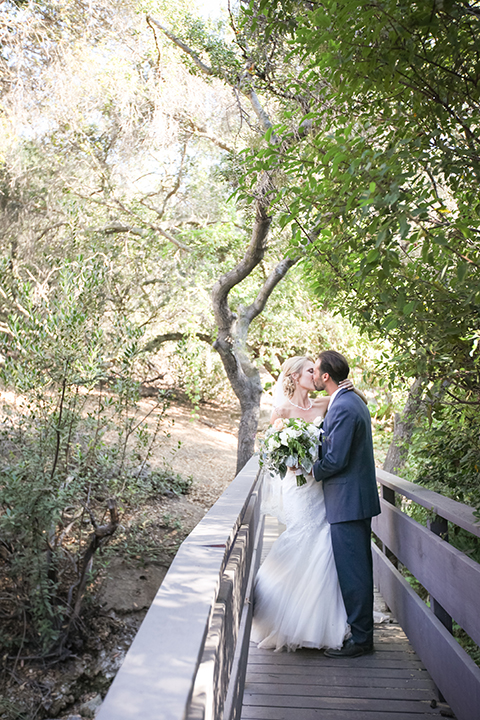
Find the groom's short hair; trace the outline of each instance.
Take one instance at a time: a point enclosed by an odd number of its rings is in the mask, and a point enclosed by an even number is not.
[[[350,370],[348,363],[345,357],[339,353],[333,350],[327,350],[321,352],[318,357],[320,364],[320,373],[328,373],[335,383],[338,384],[343,380],[347,378]]]

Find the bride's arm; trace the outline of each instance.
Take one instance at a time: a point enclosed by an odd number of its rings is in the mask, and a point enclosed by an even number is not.
[[[368,404],[368,400],[364,394],[357,388],[354,385],[352,380],[348,378],[347,379],[342,381],[339,383],[339,387],[346,388],[349,390],[353,390],[363,401],[367,406]]]
[[[361,398],[366,405],[368,405],[368,401],[367,397],[358,389],[359,388],[353,387],[353,391]]]

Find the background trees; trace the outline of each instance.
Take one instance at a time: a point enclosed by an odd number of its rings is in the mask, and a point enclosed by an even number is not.
[[[256,184],[253,207],[231,193],[238,187],[245,147],[260,147],[278,108],[275,100],[258,94],[243,40],[234,47],[221,24],[210,26],[189,15],[186,4],[145,6],[107,0],[93,7],[77,2],[5,3],[2,8],[0,176],[0,374],[2,394],[2,434],[0,440],[0,526],[7,573],[9,625],[1,641],[15,655],[24,641],[26,650],[58,658],[70,652],[93,553],[119,525],[114,501],[123,507],[165,487],[161,467],[145,473],[153,442],[157,439],[169,399],[160,391],[146,418],[137,405],[142,382],[169,375],[170,385],[183,388],[195,403],[212,396],[235,402],[226,373],[242,407],[239,466],[253,453],[261,388],[259,365],[275,374],[286,356],[334,343],[370,370],[373,357],[346,321],[334,320],[304,285],[298,254],[287,255],[288,235],[269,214],[274,184],[269,171]],[[12,629],[20,616],[28,631],[23,639]],[[153,10],[161,15],[169,34],[153,21]]]
[[[480,16],[478,3],[460,2],[418,4],[391,2],[327,2],[318,3],[280,2],[252,4],[247,10],[246,31],[265,32],[273,52],[282,43],[288,46],[290,65],[282,64],[279,76],[272,61],[268,71],[255,67],[265,86],[282,103],[283,118],[273,129],[276,139],[251,158],[255,172],[283,169],[285,179],[273,200],[284,226],[293,226],[292,253],[306,253],[306,271],[317,294],[332,307],[342,308],[355,323],[372,337],[388,337],[396,351],[384,363],[391,379],[426,378],[427,395],[420,412],[434,428],[428,434],[430,459],[420,472],[428,477],[437,445],[436,438],[462,434],[462,446],[477,448],[476,436],[466,418],[479,406],[478,340],[479,284],[479,129],[478,125],[479,83],[478,33]],[[466,483],[478,487],[478,470],[471,455],[458,449],[454,451],[456,467],[476,481]],[[310,129],[303,136],[294,130],[304,122]]]

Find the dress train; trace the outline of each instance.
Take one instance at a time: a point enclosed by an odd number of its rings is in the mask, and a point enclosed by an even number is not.
[[[289,471],[282,482],[282,520],[286,525],[286,529],[275,542],[270,552],[259,570],[255,581],[252,638],[262,648],[294,650],[299,647],[320,648],[327,647],[340,648],[349,632],[346,613],[339,585],[330,538],[330,526],[326,518],[322,485],[309,475],[305,486],[297,487],[295,475]]]

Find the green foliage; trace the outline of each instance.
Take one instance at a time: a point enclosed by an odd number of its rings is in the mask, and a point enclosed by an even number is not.
[[[291,253],[304,255],[305,274],[314,292],[328,307],[338,309],[371,338],[389,338],[390,346],[377,358],[390,383],[400,388],[408,377],[429,378],[432,398],[444,394],[453,407],[444,412],[439,403],[427,398],[428,418],[418,427],[410,478],[424,480],[464,501],[479,505],[479,479],[474,457],[478,445],[474,430],[480,394],[478,313],[480,309],[480,217],[478,195],[480,145],[478,61],[478,5],[457,1],[427,4],[384,1],[329,0],[309,7],[295,0],[250,2],[243,28],[263,32],[275,65],[275,47],[289,47],[289,65],[282,60],[282,80],[271,76],[264,91],[274,93],[281,108],[273,132],[266,134],[262,148],[248,152],[251,171],[242,186],[242,196],[247,199],[258,174],[267,171],[275,178],[276,188],[273,204],[281,227],[290,228]]]
[[[198,53],[200,57],[205,56],[213,72],[216,76],[226,80],[235,85],[242,70],[235,48],[225,39],[225,25],[221,22],[212,24],[188,13],[182,16],[180,28],[181,39],[187,42],[188,46]],[[188,62],[192,72],[200,72],[192,62]]]
[[[0,377],[4,389],[0,475],[0,530],[8,558],[12,603],[28,620],[24,642],[50,652],[65,640],[71,628],[73,604],[81,601],[82,562],[92,538],[89,526],[102,523],[107,499],[115,497],[120,508],[140,491],[142,474],[158,434],[167,402],[162,399],[145,415],[138,408],[140,351],[143,335],[108,304],[108,266],[102,258],[87,259],[80,257],[52,268],[50,279],[42,284],[14,276],[6,264],[0,291],[11,309],[0,334],[2,362]],[[13,651],[20,640],[5,629],[1,644]],[[153,475],[148,492],[165,492],[165,478],[155,487]],[[156,409],[156,423],[148,424],[148,416]],[[180,488],[176,478],[171,483]]]
[[[480,508],[480,449],[478,433],[478,413],[475,405],[462,408],[455,404],[444,403],[436,408],[435,417],[428,413],[419,418],[413,438],[406,468],[407,477],[457,501]]]
[[[479,308],[478,281],[480,216],[478,212],[478,106],[480,97],[475,73],[477,20],[464,3],[455,2],[431,8],[386,0],[375,4],[345,0],[297,14],[297,2],[260,3],[272,33],[289,34],[293,70],[289,87],[293,96],[307,98],[309,109],[285,104],[285,121],[274,127],[278,140],[253,155],[253,169],[279,171],[289,180],[280,184],[275,200],[282,225],[293,225],[292,251],[307,253],[307,273],[316,292],[330,304],[344,309],[355,322],[374,335],[388,335],[397,349],[391,360],[393,374],[426,375],[435,378],[457,371],[455,382],[464,387],[477,386],[476,324]],[[292,116],[311,130],[292,141]],[[278,19],[279,8],[288,16],[289,22]]]

